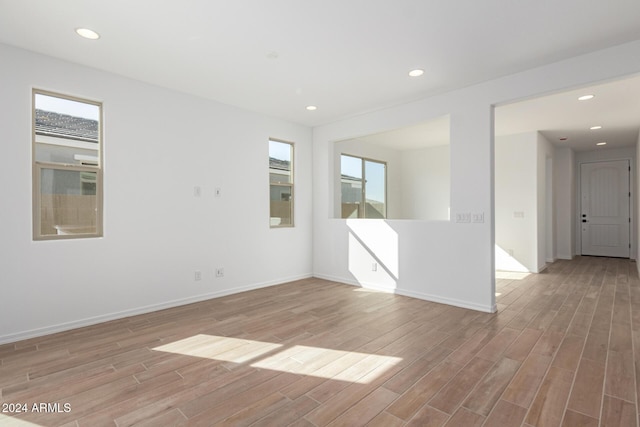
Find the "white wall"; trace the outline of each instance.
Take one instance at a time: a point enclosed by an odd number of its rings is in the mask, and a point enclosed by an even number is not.
[[[514,135],[501,136],[495,137],[495,214],[496,268],[500,270],[538,272],[538,229],[539,225],[538,204],[538,144],[536,131]]]
[[[630,249],[631,258],[634,259],[638,245],[637,233],[638,227],[638,223],[637,212],[634,212],[637,196],[637,186],[635,185],[637,176],[636,147],[627,147],[614,149],[606,148],[577,152],[575,157],[576,194],[575,198],[577,202],[576,207],[575,245],[577,254],[581,254],[581,223],[579,219],[581,206],[580,205],[581,196],[580,177],[582,163],[617,160],[629,160],[631,168],[630,186],[631,196],[630,209],[632,210],[631,215],[631,251]]]
[[[451,112],[452,133],[450,146],[452,162],[451,182],[452,194],[451,204],[459,206],[460,210],[487,214],[485,223],[458,225],[445,220],[439,222],[395,220],[380,221],[377,226],[375,220],[348,221],[332,218],[334,199],[328,177],[334,169],[331,153],[333,141],[405,126],[417,122],[415,114],[408,113],[402,107],[397,111],[392,125],[385,129],[379,129],[388,120],[376,116],[362,123],[358,120],[343,122],[314,129],[314,224],[314,268],[316,276],[390,290],[407,295],[488,311],[493,310],[493,296],[479,285],[470,290],[464,282],[452,281],[451,277],[466,276],[466,283],[475,283],[494,276],[493,255],[481,246],[484,240],[494,240],[490,222],[492,199],[483,189],[492,187],[492,174],[490,170],[478,171],[478,165],[493,163],[493,150],[479,141],[492,139],[493,118],[491,106],[480,106],[458,100],[455,109],[441,110],[453,105],[436,103],[421,115],[421,120],[427,120]],[[389,265],[372,274],[371,261],[389,259]],[[455,200],[455,188],[467,187],[472,196]],[[459,261],[455,271],[441,267],[451,265],[452,257]],[[449,290],[445,295],[440,292],[443,286]],[[385,247],[384,256],[379,253],[381,247]],[[358,224],[369,221],[365,227]],[[467,141],[456,145],[454,141]],[[368,253],[370,258],[364,257],[362,253]]]
[[[554,187],[558,185],[554,181],[553,176],[554,146],[539,131],[536,136],[537,160],[537,188],[536,188],[538,216],[537,225],[537,238],[538,242],[537,265],[535,272],[540,272],[546,268],[546,263],[555,261],[556,257],[555,250],[555,232],[554,228],[555,224],[554,218],[555,214],[555,208],[553,198]]]
[[[0,175],[4,187],[0,218],[3,228],[0,263],[0,341],[10,341],[93,322],[311,275],[362,284],[358,277],[368,269],[366,283],[408,295],[486,311],[495,311],[493,151],[493,105],[640,73],[640,40],[396,107],[378,111],[314,129],[311,154],[310,129],[6,46],[0,46],[0,121],[4,163]],[[333,218],[333,141],[395,129],[451,113],[451,216],[468,213],[485,214],[483,223],[361,220],[353,223]],[[105,238],[98,239],[34,242],[31,238],[31,86],[103,101],[105,110]],[[269,230],[267,140],[269,136],[296,142],[296,228]],[[386,266],[372,273],[369,261],[373,255]],[[225,278],[213,279],[213,267],[225,267]],[[193,186],[202,185],[203,197],[193,198]],[[196,268],[204,273],[202,282],[192,281]],[[213,188],[221,187],[223,197],[213,198]]]
[[[314,129],[314,275],[357,284],[384,287],[399,293],[486,311],[495,310],[493,151],[493,106],[625,76],[640,72],[640,41],[639,41],[563,61],[400,106],[370,113]],[[395,129],[441,116],[451,113],[451,218],[461,214],[484,213],[485,223],[466,223],[418,221],[385,221],[391,230],[353,230],[346,221],[333,218],[334,200],[330,177],[334,168],[331,154],[333,141]],[[398,244],[394,249],[399,260],[397,274],[368,274],[366,284],[358,278],[363,271],[371,268],[366,257],[351,257],[357,265],[349,265],[350,245],[354,246],[352,233],[360,233],[359,244],[368,242],[374,248],[380,243],[379,232]],[[370,247],[369,254],[373,257],[375,250]]]
[[[553,201],[554,187],[561,185],[553,179],[554,146],[539,132],[528,132],[523,134],[499,136],[495,138],[495,214],[496,266],[497,270],[540,272],[546,267],[546,263],[555,260],[555,232],[554,228],[555,208]]]
[[[635,232],[631,235],[635,236],[636,246],[634,251],[632,247],[632,257],[635,253],[635,259],[640,261],[640,245],[637,243],[640,242],[640,226],[637,226],[637,220]],[[640,163],[640,133],[638,139],[636,146],[636,158],[635,156],[636,164],[636,168]],[[635,187],[636,189],[640,188],[640,174],[636,171],[635,175],[635,179],[632,179],[632,183],[636,183]],[[637,202],[636,201],[635,207],[636,217],[640,210],[640,197],[636,197]],[[636,265],[640,275],[640,263],[637,262]],[[636,196],[638,195],[637,189],[636,191]]]
[[[554,157],[554,175],[556,184],[554,190],[556,221],[556,250],[557,258],[564,259],[572,259],[575,254],[576,202],[576,184],[575,163],[575,153],[571,148],[565,147],[556,147]]]
[[[450,150],[448,144],[434,147],[401,151],[401,163],[402,185],[401,189],[402,201],[402,212],[399,218],[406,219],[431,220],[449,220],[450,192]]]
[[[309,276],[312,272],[311,129],[300,126],[6,46],[0,45],[0,94],[0,130],[4,162],[0,171],[3,193],[0,215],[3,230],[0,242],[0,343],[118,317]],[[98,100],[104,103],[105,154],[104,213],[104,238],[60,241],[32,241],[31,223],[31,87]],[[296,181],[295,228],[269,229],[268,172],[268,137],[295,142]],[[224,267],[225,278],[214,278],[215,267]],[[194,198],[194,186],[202,186],[202,197]],[[194,270],[202,271],[202,281],[194,282]],[[219,187],[223,195],[215,199],[214,188]]]

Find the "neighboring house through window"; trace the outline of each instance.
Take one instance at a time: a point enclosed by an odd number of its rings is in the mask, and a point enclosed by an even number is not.
[[[386,218],[386,163],[354,156],[341,154],[341,218]]]
[[[92,237],[102,236],[102,155],[101,104],[68,96],[37,90],[33,90],[33,236],[35,240]]]
[[[270,139],[269,142],[269,172],[270,194],[270,227],[289,227],[293,226],[294,178],[293,169],[294,148],[292,143]]]

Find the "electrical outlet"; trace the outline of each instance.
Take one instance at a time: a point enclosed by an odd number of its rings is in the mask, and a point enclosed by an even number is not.
[[[217,268],[216,271],[216,277],[224,277],[224,268]]]
[[[220,187],[216,187],[214,190],[214,196],[217,197],[221,197],[221,189]]]
[[[202,191],[201,187],[199,186],[194,186],[193,190],[194,194],[194,197],[201,197]]]
[[[373,262],[372,265],[372,271],[375,271],[373,272],[377,271],[377,268],[378,266],[376,262]]]
[[[471,221],[471,213],[466,212],[464,213],[456,213],[456,222],[459,223],[470,223]]]
[[[199,281],[203,278],[202,277],[201,271],[196,270],[194,273],[194,279],[195,281]]]

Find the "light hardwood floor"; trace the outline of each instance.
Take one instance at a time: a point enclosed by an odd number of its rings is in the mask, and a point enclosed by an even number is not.
[[[541,274],[497,279],[499,313],[488,314],[312,279],[295,282],[6,345],[0,346],[0,400],[6,412],[10,404],[28,404],[28,414],[0,413],[0,425],[17,425],[24,420],[42,426],[175,426],[180,425],[369,426],[637,426],[640,377],[640,286],[635,263],[628,260],[580,257],[572,261],[557,261]],[[33,403],[58,403],[60,412],[33,412]]]

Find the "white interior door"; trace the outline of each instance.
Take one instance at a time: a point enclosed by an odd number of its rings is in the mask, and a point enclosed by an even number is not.
[[[630,171],[628,159],[620,161],[613,161],[581,164],[581,230],[582,254],[586,255],[620,257],[630,258]]]

